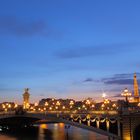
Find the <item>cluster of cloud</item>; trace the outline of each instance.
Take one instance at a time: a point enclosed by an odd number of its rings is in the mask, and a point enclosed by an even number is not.
[[[42,20],[26,22],[23,20],[19,20],[18,18],[14,17],[8,17],[10,16],[6,17],[6,16],[4,17],[0,17],[0,33],[2,34],[6,33],[18,36],[27,36],[40,35],[47,36],[49,33],[49,29],[45,21]]]
[[[130,73],[131,74],[116,74],[111,77],[107,78],[104,78],[100,80],[97,80],[92,78],[88,78],[83,81],[85,82],[103,82],[104,84],[111,85],[133,85],[133,81],[134,83],[133,78],[134,74]],[[140,73],[137,73],[138,83],[140,83]]]
[[[133,47],[137,45],[136,43],[117,43],[115,44],[101,45],[93,46],[79,47],[65,48],[63,50],[56,52],[56,56],[61,59],[65,59],[78,58],[84,57],[95,56],[100,56],[113,55],[121,53],[125,51],[126,52],[131,50],[135,48]]]
[[[135,75],[131,73],[129,74],[115,74],[113,77],[107,78],[102,79],[102,80],[104,83],[105,84],[109,84],[124,85],[133,85],[134,80],[133,82],[133,75]],[[140,74],[140,73],[137,73],[138,81],[140,84],[140,78],[139,80]]]

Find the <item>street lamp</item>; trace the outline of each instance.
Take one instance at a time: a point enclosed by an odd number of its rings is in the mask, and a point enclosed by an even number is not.
[[[56,104],[58,106],[62,105],[61,104],[60,101],[57,101]]]
[[[132,95],[131,92],[130,93],[126,87],[121,95],[124,97],[125,97],[126,103],[126,107],[128,107],[129,102],[128,97],[130,97]]]
[[[129,98],[132,94],[127,90],[129,89],[125,88],[122,94],[120,95],[124,97],[125,97],[126,103],[130,102],[128,100],[128,96]]]
[[[34,106],[37,107],[38,105],[38,103],[34,103]]]
[[[139,102],[137,106],[140,107],[140,103]]]
[[[107,99],[105,99],[104,102],[104,104],[109,104],[111,102]]]
[[[88,100],[86,100],[86,104],[89,105],[90,105],[91,102]]]

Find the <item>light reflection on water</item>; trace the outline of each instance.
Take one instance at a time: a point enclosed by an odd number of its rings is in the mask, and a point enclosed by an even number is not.
[[[14,135],[10,133],[10,136],[8,133],[0,134],[0,140],[67,140],[66,133],[65,124],[61,123],[57,123],[53,124],[41,124],[34,127],[38,130],[34,131],[32,131],[32,135],[27,135],[29,134],[25,132],[20,134],[14,134]],[[106,137],[93,132],[89,131],[79,128],[71,126],[68,130],[68,136],[69,140],[108,140],[108,138]],[[37,133],[39,134],[34,134]]]

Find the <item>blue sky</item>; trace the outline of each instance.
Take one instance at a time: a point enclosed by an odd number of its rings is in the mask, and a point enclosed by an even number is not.
[[[91,97],[98,100],[104,90],[110,98],[111,97],[119,95],[122,90],[127,87],[132,91],[132,85],[133,73],[136,72],[139,80],[140,64],[140,39],[139,41],[140,33],[140,11],[139,7],[140,3],[139,1],[119,0],[58,0],[12,0],[5,0],[0,2],[0,65],[0,101],[5,101],[9,100],[18,102],[22,102],[22,95],[24,88],[29,87],[31,94],[31,101],[33,102],[45,97],[67,98],[82,99],[87,97]]]

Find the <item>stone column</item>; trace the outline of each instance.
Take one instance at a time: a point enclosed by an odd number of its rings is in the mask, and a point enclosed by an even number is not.
[[[87,120],[87,125],[90,126],[90,119]]]
[[[110,125],[109,120],[110,119],[106,118],[106,124],[107,132],[109,132]]]

